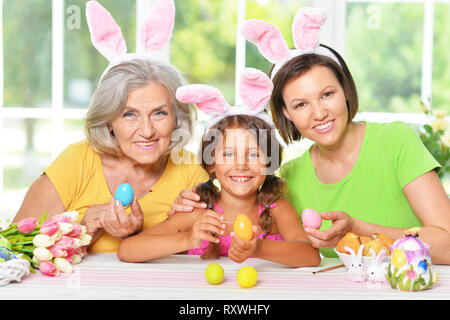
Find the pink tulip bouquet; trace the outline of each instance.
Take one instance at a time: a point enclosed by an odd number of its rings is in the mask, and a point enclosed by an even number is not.
[[[78,211],[69,211],[52,217],[50,220],[46,221],[47,212],[38,220],[34,218],[27,218],[15,224],[11,224],[7,229],[0,231],[0,235],[9,242],[8,246],[12,256],[21,254],[21,258],[28,260],[30,263],[30,271],[34,273],[34,269],[39,269],[40,272],[48,276],[57,276],[60,272],[65,273],[69,273],[73,272],[73,265],[79,263],[87,253],[86,249],[92,239],[92,237],[86,233],[86,228],[78,223]]]

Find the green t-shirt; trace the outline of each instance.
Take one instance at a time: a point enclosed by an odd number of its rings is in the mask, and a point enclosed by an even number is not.
[[[279,175],[287,180],[290,200],[300,216],[304,208],[311,208],[320,212],[333,211],[343,211],[358,219],[375,224],[399,228],[423,226],[412,210],[402,190],[409,182],[429,171],[441,167],[428,151],[414,130],[402,122],[383,123],[366,123],[365,135],[357,162],[349,174],[342,180],[334,184],[324,184],[317,177],[311,159],[310,150],[306,151],[302,156],[286,163],[280,169]],[[328,258],[337,256],[332,249],[320,249],[321,253]],[[331,221],[323,220],[322,230],[328,229],[331,225]]]

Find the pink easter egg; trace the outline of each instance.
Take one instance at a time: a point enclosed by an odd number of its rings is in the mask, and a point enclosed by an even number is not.
[[[322,224],[322,219],[319,213],[316,211],[312,209],[306,208],[308,209],[303,210],[301,217],[304,226],[316,229],[320,228]]]

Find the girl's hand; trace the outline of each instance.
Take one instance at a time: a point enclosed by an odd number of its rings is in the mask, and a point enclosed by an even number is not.
[[[172,204],[171,209],[168,213],[169,216],[174,214],[177,212],[192,212],[194,208],[198,208],[203,209],[207,208],[206,204],[200,201],[200,197],[196,192],[195,194],[195,189],[191,190],[187,189],[181,191],[175,200],[174,204]]]
[[[258,241],[258,237],[257,237],[260,232],[260,228],[257,226],[253,226],[254,234],[252,240],[244,240],[237,236],[233,233],[231,233],[232,237],[231,245],[228,251],[228,255],[230,259],[236,262],[241,263],[249,258],[249,257],[254,256],[256,249]]]
[[[188,233],[188,240],[190,244],[191,248],[197,248],[201,247],[202,241],[205,240],[215,243],[219,243],[219,239],[212,234],[223,235],[224,231],[225,225],[222,221],[224,218],[217,213],[211,210],[202,210],[203,212],[199,213],[196,217],[193,223],[191,228]]]
[[[316,248],[332,248],[336,247],[337,242],[348,232],[350,232],[353,228],[353,218],[346,213],[342,211],[330,211],[320,213],[322,219],[328,220],[332,220],[332,225],[329,229],[325,230],[321,230],[307,227],[304,229],[306,234],[311,242],[312,246]]]
[[[104,204],[94,205],[88,208],[82,222],[86,227],[89,234],[94,234],[97,230],[102,229],[111,235],[117,238],[123,238],[141,231],[143,226],[143,212],[135,196],[131,205],[131,212],[129,216],[120,202],[113,199],[108,203]]]

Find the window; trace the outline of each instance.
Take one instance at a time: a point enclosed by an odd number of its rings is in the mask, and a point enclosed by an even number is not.
[[[375,4],[370,3],[348,3],[347,10],[345,57],[359,91],[360,105],[361,111],[378,112],[398,112],[402,113],[419,112],[422,67],[421,62],[423,39],[423,3],[379,3]]]

